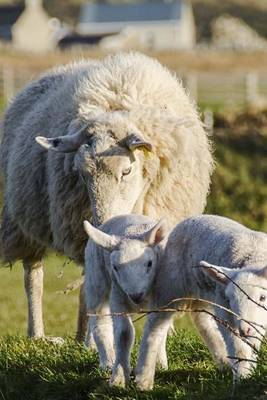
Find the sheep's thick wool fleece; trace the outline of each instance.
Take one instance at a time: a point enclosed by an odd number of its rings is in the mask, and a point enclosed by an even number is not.
[[[72,163],[74,155],[70,154],[57,154],[38,150],[34,138],[39,135],[53,137],[65,135],[75,128],[92,121],[101,126],[104,117],[115,118],[115,112],[127,117],[142,133],[143,138],[153,144],[153,156],[144,163],[144,176],[149,179],[150,184],[144,199],[142,212],[154,219],[165,217],[171,226],[187,217],[202,213],[205,206],[213,164],[209,141],[194,106],[185,91],[180,81],[157,61],[139,53],[123,53],[110,56],[100,61],[81,61],[52,70],[36,81],[28,85],[16,98],[7,111],[3,126],[3,137],[1,147],[1,165],[6,188],[1,236],[3,258],[10,261],[26,256],[38,259],[47,246],[54,247],[58,250],[81,262],[87,235],[83,231],[82,220],[90,217],[91,210],[86,190],[77,173],[66,175],[65,165]],[[17,177],[10,185],[8,177],[10,174]],[[186,121],[185,125],[178,124],[181,119]],[[18,165],[17,158],[23,161]]]

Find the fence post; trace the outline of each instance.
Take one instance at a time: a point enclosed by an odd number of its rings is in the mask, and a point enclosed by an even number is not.
[[[206,129],[207,132],[211,135],[213,134],[214,128],[214,115],[212,110],[208,108],[207,107],[204,111],[204,125]]]
[[[259,98],[259,82],[258,73],[253,71],[246,75],[246,101],[248,104],[252,104],[257,103],[257,102]]]
[[[192,73],[187,74],[186,81],[186,85],[189,92],[189,95],[193,101],[194,100],[197,104],[198,98],[198,79],[197,74],[192,72]]]
[[[15,82],[14,71],[12,67],[4,66],[3,69],[3,92],[4,102],[6,106],[10,101],[11,101],[15,94]]]

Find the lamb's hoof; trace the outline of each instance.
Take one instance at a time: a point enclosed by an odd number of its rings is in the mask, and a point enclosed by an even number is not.
[[[103,361],[100,361],[99,369],[100,368],[102,370],[107,371],[111,371],[113,367],[115,361],[113,360],[107,360]]]
[[[232,367],[233,373],[233,377],[234,381],[240,381],[240,380],[249,378],[253,373],[255,366],[250,364],[249,362],[241,362],[239,366],[234,366]]]
[[[50,343],[51,343],[55,345],[61,346],[62,345],[66,342],[65,341],[63,338],[59,337],[53,337],[46,336],[41,339],[47,342]]]
[[[152,378],[151,377],[139,376],[137,375],[135,379],[135,384],[136,382],[137,388],[141,391],[149,391],[153,389],[154,382]]]
[[[159,360],[158,360],[156,364],[156,368],[159,370],[168,370],[168,361],[163,359]]]
[[[114,369],[114,370],[110,379],[109,384],[112,387],[116,387],[125,388],[130,376],[130,374],[129,372],[125,372],[121,366],[116,366]]]
[[[217,368],[220,370],[218,371],[222,371],[226,369],[226,368],[231,366],[231,365],[228,358],[227,359],[227,355],[226,357],[218,357],[214,358],[215,364],[216,362]]]

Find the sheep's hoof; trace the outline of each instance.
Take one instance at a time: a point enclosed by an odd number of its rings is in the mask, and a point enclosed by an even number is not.
[[[113,386],[118,387],[125,388],[126,384],[128,381],[130,377],[130,373],[126,371],[121,367],[123,366],[115,366],[109,384],[112,388]]]
[[[153,378],[144,376],[139,376],[137,375],[135,379],[135,384],[136,382],[137,388],[141,391],[149,391],[153,389],[153,387],[154,383]]]

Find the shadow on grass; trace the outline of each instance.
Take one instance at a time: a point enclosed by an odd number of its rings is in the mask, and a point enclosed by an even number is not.
[[[118,400],[123,399],[186,399],[211,400],[230,399],[232,387],[232,379],[230,371],[218,372],[215,368],[209,356],[205,347],[196,336],[180,332],[169,340],[170,371],[157,371],[154,391],[143,393],[136,390],[133,379],[127,389],[111,389],[108,384],[110,373],[98,370],[98,359],[96,354],[88,351],[84,346],[79,345],[68,338],[63,346],[56,346],[43,342],[11,337],[0,339],[0,400],[51,400],[114,399]],[[261,365],[251,379],[244,381],[237,386],[234,399],[241,400],[267,400],[266,366]],[[136,346],[135,348],[133,359],[136,359]]]

